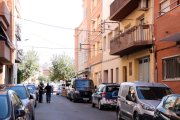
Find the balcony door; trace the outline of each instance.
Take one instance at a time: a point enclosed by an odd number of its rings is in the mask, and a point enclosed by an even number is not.
[[[139,41],[143,41],[144,39],[144,35],[145,37],[144,32],[142,25],[144,25],[144,16],[140,18],[139,21],[139,27],[140,25],[139,31],[139,35],[138,39]]]
[[[149,66],[150,62],[150,58],[149,57],[145,57],[140,59],[139,60],[139,81],[143,81],[148,82],[150,81],[150,64]]]

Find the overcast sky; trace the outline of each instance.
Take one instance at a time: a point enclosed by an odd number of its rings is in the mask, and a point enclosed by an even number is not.
[[[82,20],[83,13],[82,4],[82,0],[20,0],[21,8],[21,14],[22,20],[21,18],[22,34],[22,42],[18,45],[21,47],[26,51],[32,49],[33,49],[38,52],[40,59],[40,63],[42,64],[46,62],[50,62],[50,58],[51,59],[53,54],[60,54],[64,53],[74,58],[74,29],[79,26]],[[52,27],[54,26],[59,26],[57,27]],[[66,28],[70,28],[71,29],[66,29]],[[55,48],[56,49],[51,49],[51,48]],[[31,47],[34,46],[33,48]]]

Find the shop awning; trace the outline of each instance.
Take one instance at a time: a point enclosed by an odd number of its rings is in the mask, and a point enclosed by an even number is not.
[[[176,42],[180,41],[180,33],[176,33],[176,34],[171,35],[167,37],[161,39],[161,41],[171,41]]]

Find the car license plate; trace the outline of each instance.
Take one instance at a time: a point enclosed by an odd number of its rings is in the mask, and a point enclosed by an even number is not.
[[[89,100],[89,98],[83,98],[83,100]]]

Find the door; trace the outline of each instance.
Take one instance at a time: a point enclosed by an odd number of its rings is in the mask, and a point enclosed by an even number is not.
[[[149,65],[150,63],[150,58],[148,57],[143,58],[139,59],[139,81],[144,81],[149,82],[150,78],[150,69],[149,71],[150,67]]]
[[[127,82],[127,66],[123,66],[123,81],[126,82]]]
[[[97,104],[98,104],[99,99],[101,99],[104,86],[103,88],[103,86],[99,86],[96,92],[94,93],[93,98],[93,102]]]

